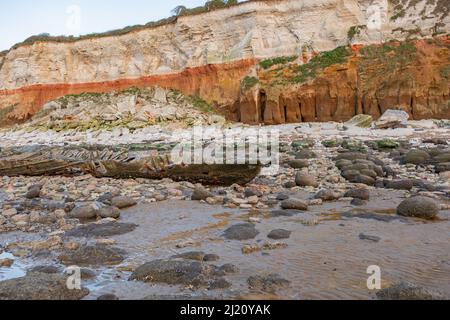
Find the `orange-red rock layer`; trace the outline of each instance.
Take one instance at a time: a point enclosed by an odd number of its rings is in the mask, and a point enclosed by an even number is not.
[[[157,86],[179,90],[187,95],[198,95],[211,102],[220,105],[231,105],[239,99],[241,81],[258,62],[254,59],[247,59],[229,63],[209,65],[193,68],[189,68],[179,73],[149,76],[133,79],[121,79],[112,81],[88,83],[66,84],[40,84],[9,90],[0,90],[0,110],[11,106],[15,106],[12,112],[8,113],[7,118],[10,124],[25,121],[40,110],[48,102],[69,94],[92,93],[105,93],[135,87],[143,88],[153,86]],[[227,110],[223,110],[225,114]]]

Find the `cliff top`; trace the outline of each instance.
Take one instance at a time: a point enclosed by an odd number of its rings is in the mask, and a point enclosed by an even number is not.
[[[158,27],[175,23],[182,17],[194,16],[226,9],[233,7],[246,5],[251,2],[268,2],[281,1],[279,0],[247,0],[240,2],[237,0],[210,0],[205,3],[205,5],[193,8],[187,8],[183,6],[178,6],[173,10],[174,14],[173,16],[156,21],[152,21],[144,25],[137,25],[129,26],[119,29],[98,33],[94,33],[78,36],[52,36],[48,34],[41,34],[32,36],[23,41],[12,46],[11,49],[0,52],[0,56],[6,55],[10,51],[23,46],[32,45],[39,42],[50,42],[67,43],[96,38],[116,36],[124,35],[129,33]]]

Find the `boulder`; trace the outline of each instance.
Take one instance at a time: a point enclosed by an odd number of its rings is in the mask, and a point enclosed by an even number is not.
[[[316,179],[313,175],[307,174],[300,172],[296,174],[295,181],[297,186],[306,187],[310,186],[315,188],[319,186],[319,184]]]
[[[191,200],[196,201],[204,201],[208,198],[212,197],[213,195],[203,187],[201,186],[196,186],[196,187],[191,198]]]
[[[407,112],[401,110],[397,110],[389,109],[375,122],[374,126],[378,129],[401,128],[402,128],[406,127],[408,123],[409,115]]]
[[[333,201],[337,200],[342,197],[342,194],[333,190],[329,189],[323,189],[325,190],[320,190],[319,192],[315,194],[314,198],[317,199],[321,199],[324,201]]]
[[[355,116],[350,120],[346,122],[345,123],[344,125],[348,127],[353,126],[364,128],[370,128],[373,122],[373,117],[370,115],[361,114]]]
[[[89,294],[89,290],[85,288],[70,290],[67,286],[67,277],[62,275],[36,272],[28,273],[25,277],[0,282],[0,300],[79,300],[88,295]]]
[[[281,229],[275,229],[277,230],[273,230],[268,234],[268,238],[270,239],[277,240],[286,239],[290,238],[292,232],[287,230]]]
[[[405,200],[398,206],[397,210],[397,214],[401,216],[410,217],[415,217],[425,219],[432,219],[437,216],[440,210],[440,205],[434,200],[430,198],[422,196],[416,196]]]
[[[226,230],[225,230],[223,235],[226,239],[233,240],[247,240],[254,239],[259,233],[258,229],[257,231],[254,224],[248,223],[241,223],[243,224],[239,224],[232,226]]]
[[[286,199],[288,200],[284,200],[281,204],[281,208],[285,210],[300,210],[304,211],[308,210],[308,205],[305,201],[298,199]]]
[[[352,189],[345,193],[344,196],[344,197],[348,198],[352,197],[351,198],[363,200],[369,200],[370,198],[370,193],[368,189],[358,188],[356,189]]]
[[[128,208],[136,205],[137,203],[137,201],[132,198],[124,196],[120,196],[116,197],[111,198],[111,202],[112,206],[122,209]]]

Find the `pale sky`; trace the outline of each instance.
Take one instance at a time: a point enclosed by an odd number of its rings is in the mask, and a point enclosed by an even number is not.
[[[86,34],[94,32],[103,32],[114,29],[118,29],[130,25],[142,24],[171,16],[171,10],[180,5],[188,7],[194,7],[205,4],[206,0],[38,0],[17,0],[11,1],[5,0],[0,2],[0,51],[8,49],[13,45],[24,40],[30,36],[43,33],[49,33],[53,35],[73,35]],[[78,8],[80,9],[80,15],[77,14]]]

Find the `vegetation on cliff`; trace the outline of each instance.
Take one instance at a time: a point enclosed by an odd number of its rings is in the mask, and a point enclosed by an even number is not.
[[[94,33],[78,36],[52,36],[46,33],[32,36],[21,42],[14,45],[11,49],[16,49],[22,46],[31,45],[38,42],[60,42],[65,43],[96,38],[125,35],[132,32],[161,26],[176,23],[179,17],[196,15],[243,4],[243,3],[261,1],[272,1],[270,0],[248,0],[240,2],[237,0],[212,0],[206,1],[205,5],[193,8],[187,8],[183,6],[179,6],[175,8],[172,11],[173,16],[156,21],[150,22],[144,25],[135,25],[122,28],[101,33]]]

